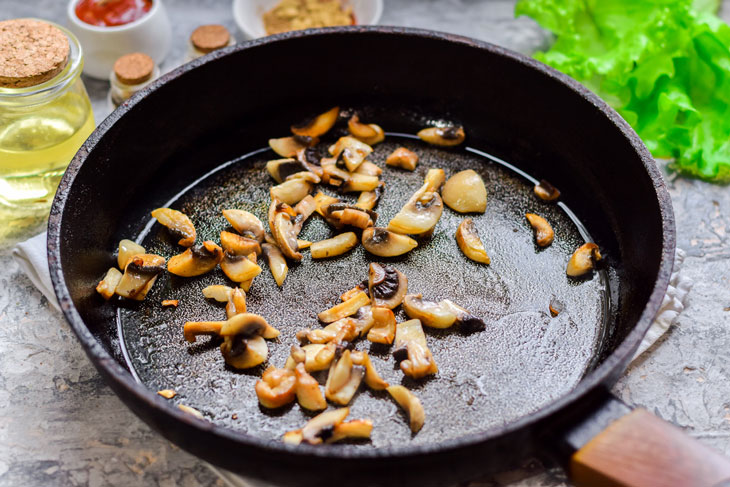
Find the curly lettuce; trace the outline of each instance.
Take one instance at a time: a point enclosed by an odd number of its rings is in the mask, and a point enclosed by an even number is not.
[[[730,27],[714,15],[718,5],[716,0],[520,0],[516,7],[516,15],[527,15],[555,34],[556,39],[549,51],[536,53],[536,58],[582,82],[613,106],[635,129],[655,157],[675,159],[671,167],[686,175],[717,183],[730,183]]]

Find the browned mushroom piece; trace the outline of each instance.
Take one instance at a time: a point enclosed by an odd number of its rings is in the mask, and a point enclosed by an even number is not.
[[[317,207],[316,202],[312,196],[308,194],[308,195],[298,202],[294,208],[296,215],[293,220],[295,232],[298,236],[302,229],[304,224],[311,215],[315,212]],[[300,248],[303,248],[300,244]]]
[[[292,371],[285,369],[277,369],[272,366],[265,370],[261,379],[256,382],[255,387],[255,391],[259,401],[262,406],[270,409],[278,408],[293,402],[296,397],[296,387],[297,379],[295,375]]]
[[[360,122],[358,115],[353,115],[348,122],[348,129],[352,135],[361,141],[369,145],[374,145],[385,140],[385,135],[383,130],[379,125],[373,124],[365,124]]]
[[[274,225],[271,230],[279,248],[286,257],[296,261],[302,260],[303,256],[298,250],[297,234],[289,214],[281,212],[276,215],[274,221]]]
[[[569,277],[579,277],[585,275],[595,268],[596,263],[602,260],[602,257],[599,250],[599,247],[594,243],[589,242],[582,245],[573,253],[568,263],[566,272]]]
[[[298,160],[293,158],[283,158],[285,159],[280,159],[268,161],[266,165],[266,169],[274,180],[278,183],[282,183],[290,176],[302,172],[308,172],[308,168]]]
[[[426,338],[419,319],[413,319],[402,323],[398,323],[396,327],[395,348],[393,355],[400,363],[401,370],[408,376],[414,379],[418,379],[438,372],[438,368],[427,345]]]
[[[305,370],[308,372],[315,372],[325,370],[330,366],[331,362],[334,358],[334,350],[331,355],[325,350],[329,343],[327,345],[323,344],[309,344],[296,348],[301,350],[305,354],[304,358]],[[292,353],[285,363],[285,369],[294,370],[298,362],[294,357],[294,353]],[[294,352],[295,347],[292,345],[292,352]]]
[[[365,249],[372,254],[381,257],[392,257],[402,255],[417,247],[418,243],[413,239],[407,236],[396,233],[380,227],[369,227],[362,231],[362,244]]]
[[[410,171],[414,171],[417,165],[419,158],[416,153],[403,147],[399,147],[386,158],[386,165],[394,167],[398,167]]]
[[[269,243],[279,245],[274,234],[275,221],[277,214],[283,213],[289,216],[291,220],[295,219],[297,215],[296,211],[289,205],[275,198],[274,198],[269,205],[268,218],[268,223],[271,234],[264,234],[264,239]]]
[[[356,294],[362,291],[369,293],[368,286],[368,280],[366,279],[354,287],[350,289],[341,295],[340,296],[340,301],[346,301],[353,297]]]
[[[425,421],[425,412],[419,399],[414,394],[404,387],[400,385],[395,385],[386,388],[391,396],[405,411],[409,419],[410,428],[413,433],[417,433],[422,427]]]
[[[262,335],[268,329],[268,324],[264,318],[258,315],[250,313],[242,313],[231,318],[224,323],[219,333],[224,339],[221,345],[221,352],[227,364],[237,369],[244,369],[254,367],[264,362],[268,354],[268,347]]]
[[[315,211],[323,217],[326,217],[325,211],[329,205],[336,203],[341,203],[340,199],[325,194],[320,191],[313,197],[316,207]]]
[[[445,299],[437,303],[432,301],[428,301],[423,299],[421,294],[412,294],[404,296],[403,305],[403,309],[410,318],[414,318],[420,320],[422,324],[430,327],[439,329],[448,328],[457,323],[463,332],[468,333],[484,330],[486,326],[483,320],[470,313],[465,309],[449,300]]]
[[[245,292],[249,292],[251,287],[253,283],[254,277],[252,277],[239,283],[240,288],[244,290]],[[252,252],[246,256],[252,263],[257,264],[259,254],[256,252]]]
[[[471,218],[467,218],[461,222],[455,235],[456,240],[459,247],[466,257],[476,262],[486,264],[492,263],[486,252],[477,230]]]
[[[366,160],[353,172],[356,174],[379,177],[382,173],[382,169],[375,164],[367,160]]]
[[[236,209],[227,209],[222,212],[225,218],[238,233],[244,237],[254,240],[260,243],[263,242],[265,231],[262,222],[254,215],[248,211]]]
[[[543,179],[539,183],[534,186],[534,192],[537,197],[544,201],[552,202],[557,200],[560,196],[560,191],[547,181]]]
[[[354,295],[353,297],[346,301],[333,306],[333,307],[318,314],[319,320],[325,323],[331,323],[355,314],[362,307],[370,304],[370,299],[365,292],[361,292]]]
[[[370,263],[369,270],[368,287],[373,307],[378,307],[392,309],[401,304],[407,292],[408,286],[408,280],[405,275],[393,267],[376,263]]]
[[[352,360],[355,365],[359,365],[365,367],[365,373],[364,380],[367,386],[374,390],[381,390],[386,389],[389,385],[378,373],[373,364],[367,351],[356,351],[351,353]]]
[[[270,188],[270,195],[272,200],[276,199],[289,205],[295,205],[308,195],[314,187],[313,178],[319,181],[318,177],[312,173],[306,172],[307,173],[297,173],[285,181],[280,184]],[[301,175],[310,175],[314,178],[302,177],[298,177]]]
[[[96,285],[96,290],[105,300],[109,300],[114,294],[117,286],[122,279],[123,275],[117,268],[111,267],[107,272],[102,280]]]
[[[186,341],[193,343],[196,341],[197,336],[218,336],[225,322],[226,321],[207,321],[205,322],[185,322],[183,329],[183,334]]]
[[[278,286],[282,286],[287,275],[288,267],[285,258],[277,246],[265,242],[262,246],[263,255],[266,259],[271,272]]]
[[[365,367],[359,366],[353,364],[350,350],[345,350],[337,361],[331,365],[325,387],[325,396],[330,401],[343,406],[349,403],[359,387],[365,374]]]
[[[358,243],[358,239],[355,233],[351,232],[346,232],[331,238],[313,243],[310,248],[311,257],[314,259],[319,259],[332,257],[341,255],[353,249]]]
[[[302,408],[314,411],[326,409],[327,405],[325,398],[320,389],[318,381],[307,372],[303,362],[298,362],[294,371],[296,379],[296,386],[295,391],[298,402]]]
[[[292,125],[291,128],[292,133],[299,136],[318,137],[328,132],[336,122],[339,115],[339,107],[333,107],[333,108],[299,125]]]
[[[419,131],[417,135],[424,141],[430,144],[438,146],[449,147],[456,146],[464,142],[465,138],[465,133],[463,127],[451,126],[445,127],[430,127]]]
[[[434,191],[429,191],[429,184],[425,183],[408,201],[389,223],[387,229],[393,232],[404,235],[421,235],[428,234],[434,229],[442,214],[443,208],[443,202],[438,192]]]
[[[340,137],[334,145],[329,148],[330,154],[337,160],[342,159],[348,171],[353,172],[364,162],[365,158],[374,151],[368,144],[362,142],[356,138],[350,136]]]
[[[540,247],[547,247],[554,241],[554,232],[548,221],[544,218],[533,213],[528,213],[525,215],[532,228],[534,229],[536,242]]]
[[[457,173],[450,177],[443,186],[442,197],[445,204],[455,211],[462,213],[485,213],[487,202],[487,193],[485,185],[480,175],[473,170],[469,169]]]
[[[126,267],[126,265],[133,256],[147,253],[146,252],[145,249],[140,245],[128,239],[124,239],[119,242],[118,251],[118,255],[117,260],[119,269],[122,270]]]
[[[319,143],[319,139],[316,137],[300,136],[289,136],[289,137],[269,139],[269,145],[273,151],[283,158],[290,158],[295,157],[300,150],[312,147]]]
[[[323,175],[323,168],[322,170],[320,159],[315,148],[309,147],[298,150],[296,154],[296,159],[305,167],[311,172],[315,174],[321,178]]]
[[[157,208],[151,212],[151,216],[157,220],[161,225],[165,226],[168,230],[175,238],[179,238],[178,244],[185,247],[190,247],[194,244],[196,237],[196,231],[192,222],[188,216],[179,211],[168,208]]]
[[[385,185],[382,181],[374,190],[361,192],[359,196],[357,201],[354,206],[361,209],[368,210],[372,210],[376,207],[384,192]]]
[[[170,273],[183,277],[192,277],[201,275],[211,271],[223,260],[223,250],[218,245],[211,241],[206,241],[202,244],[190,248],[183,253],[172,257],[168,262],[167,268]]]
[[[388,345],[392,344],[395,337],[396,327],[396,321],[393,311],[387,308],[372,307],[371,311],[373,316],[373,325],[370,329],[367,335],[367,339],[372,342]]]
[[[140,301],[144,299],[158,277],[165,269],[165,259],[160,256],[152,254],[142,254],[134,256],[130,259],[125,267],[123,276],[115,288],[114,292],[118,295],[123,297]]]
[[[327,325],[322,329],[312,330],[308,328],[299,331],[296,335],[300,341],[308,341],[317,344],[326,344],[332,342],[339,344],[345,341],[349,342],[355,339],[358,335],[358,324],[356,320],[349,317],[345,317]]]
[[[283,441],[292,444],[299,444],[303,442],[313,445],[321,444],[331,439],[334,433],[335,428],[342,423],[349,413],[349,407],[342,408],[323,412],[313,418],[301,429],[288,432],[283,436]]]
[[[261,249],[260,244],[257,240],[239,235],[231,232],[221,231],[220,235],[221,245],[224,251],[232,255],[248,255],[253,252],[261,253]]]

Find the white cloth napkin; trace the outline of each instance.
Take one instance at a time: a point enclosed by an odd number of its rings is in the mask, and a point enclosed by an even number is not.
[[[671,326],[686,306],[688,294],[694,282],[682,273],[682,268],[685,256],[684,250],[676,249],[675,262],[668,289],[656,318],[640,345],[632,360],[634,360],[654,344]],[[48,300],[53,307],[61,311],[54,294],[50,278],[47,259],[46,240],[46,233],[43,233],[17,245],[12,252],[21,269]],[[253,481],[227,471],[208,465],[229,487],[268,487],[268,484]]]

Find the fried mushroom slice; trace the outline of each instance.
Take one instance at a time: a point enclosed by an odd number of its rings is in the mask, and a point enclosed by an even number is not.
[[[569,277],[579,277],[586,274],[595,268],[596,263],[602,260],[599,248],[595,243],[590,242],[582,245],[573,253],[568,263],[566,272]]]
[[[311,172],[315,174],[321,178],[323,175],[323,171],[319,157],[317,153],[316,149],[309,147],[298,150],[296,154],[296,159],[305,167]]]
[[[533,213],[526,213],[526,218],[534,230],[536,242],[540,247],[547,247],[554,241],[554,232],[550,224],[545,218]]]
[[[381,181],[378,186],[374,190],[370,191],[365,191],[361,192],[359,196],[357,201],[354,206],[361,209],[366,210],[373,210],[377,205],[384,191],[385,184]]]
[[[125,267],[123,276],[115,288],[114,292],[119,296],[139,301],[143,300],[156,280],[158,275],[164,271],[165,259],[160,256],[152,254],[142,254],[134,256],[130,259]]]
[[[327,405],[325,398],[320,389],[318,381],[307,372],[304,363],[298,363],[295,368],[296,384],[295,392],[298,402],[302,408],[314,411],[326,409]]]
[[[465,309],[449,300],[443,300],[437,303],[423,299],[421,294],[412,294],[404,296],[403,305],[403,309],[410,318],[421,320],[422,324],[434,328],[442,329],[448,328],[457,323],[464,332],[469,333],[484,330],[486,326],[484,321],[470,313]]]
[[[359,387],[365,374],[365,367],[354,365],[352,359],[350,350],[345,350],[337,361],[331,365],[325,387],[325,395],[328,400],[337,404],[345,406],[349,403]]]
[[[280,159],[268,161],[266,165],[266,169],[273,179],[278,183],[282,183],[291,175],[302,172],[307,172],[308,168],[303,165],[299,160],[292,158],[283,158],[285,159]]]
[[[325,350],[325,344],[308,344],[301,347],[295,347],[304,353],[304,358],[305,370],[310,373],[325,370],[330,366],[331,362],[334,357],[334,352],[330,357],[328,352],[321,355],[319,354]],[[292,348],[292,353],[285,363],[285,369],[294,370],[298,361],[293,357],[295,356],[294,345]]]
[[[231,232],[221,231],[220,236],[221,246],[226,253],[233,255],[250,255],[252,252],[261,253],[261,249],[260,244],[257,240],[239,235]]]
[[[348,300],[358,293],[362,291],[369,293],[368,286],[368,282],[369,281],[365,280],[347,291],[340,296],[340,301],[346,301]]]
[[[371,263],[369,267],[368,282],[368,288],[373,307],[378,307],[392,309],[396,308],[403,300],[408,288],[408,280],[405,275],[393,267],[376,263]]]
[[[341,224],[363,229],[374,226],[374,222],[369,213],[368,212],[353,208],[347,208],[343,210],[339,219]]]
[[[323,217],[326,217],[324,210],[331,204],[342,202],[338,198],[327,195],[319,191],[313,198],[315,202],[316,207],[315,211]]]
[[[269,139],[269,145],[272,150],[280,156],[284,158],[290,158],[295,157],[300,150],[315,146],[319,141],[318,137],[298,136],[290,136],[288,137]]]
[[[422,190],[426,192],[440,192],[444,183],[446,179],[444,170],[439,168],[432,168],[428,170],[426,175],[424,179],[424,183],[425,189],[423,187]]]
[[[276,215],[274,221],[274,226],[272,229],[272,233],[281,251],[286,257],[296,261],[302,260],[303,256],[298,250],[297,235],[290,216],[286,213],[281,212]]]
[[[544,201],[551,202],[556,201],[560,196],[560,191],[547,181],[543,179],[539,183],[534,186],[534,192],[537,197]]]
[[[260,243],[264,240],[265,231],[262,222],[254,215],[248,211],[236,209],[227,209],[222,212],[224,217],[239,234],[247,238],[252,239]]]
[[[302,429],[288,432],[283,437],[284,442],[292,444],[299,444],[303,442],[313,445],[321,444],[329,439],[333,436],[335,427],[344,421],[349,413],[349,407],[342,408],[323,412],[311,419]]]
[[[358,243],[358,238],[354,232],[346,232],[329,239],[324,240],[313,243],[310,248],[311,257],[314,259],[319,259],[332,257],[341,255],[353,249]]]
[[[239,284],[240,288],[244,290],[245,292],[249,292],[253,282],[254,276],[240,283]],[[258,253],[253,252],[247,255],[247,257],[249,260],[255,264],[257,264],[258,258]]]
[[[378,177],[382,174],[382,169],[375,164],[369,161],[365,160],[354,172],[355,174],[359,174]]]
[[[254,367],[264,362],[268,354],[268,347],[262,335],[268,327],[266,320],[261,316],[251,313],[242,313],[231,318],[224,323],[219,333],[224,339],[220,349],[227,364],[237,369],[244,369]]]
[[[318,314],[318,319],[322,322],[327,323],[331,323],[354,314],[362,307],[370,304],[370,299],[365,292],[359,292],[347,301],[338,304],[329,309]]]
[[[451,126],[445,127],[431,127],[423,129],[417,133],[419,138],[427,143],[438,146],[449,147],[456,146],[462,143],[465,139],[465,133],[463,127]]]
[[[367,386],[374,390],[382,390],[388,388],[389,384],[382,379],[374,367],[367,351],[356,351],[351,353],[352,360],[355,365],[359,365],[365,367],[365,373],[364,380]]]
[[[204,274],[214,269],[223,259],[223,250],[218,245],[211,241],[205,241],[203,244],[192,247],[181,254],[172,257],[168,262],[167,268],[169,272],[175,275],[183,277],[192,277]]]
[[[358,420],[344,421],[334,426],[332,436],[325,443],[332,443],[346,439],[369,439],[373,428],[372,420],[366,419],[364,420]]]
[[[329,148],[330,154],[336,159],[342,159],[348,171],[353,172],[363,163],[366,157],[370,155],[373,151],[372,147],[353,137],[347,136],[340,138],[334,145]]]
[[[197,337],[202,335],[209,336],[218,336],[225,322],[226,321],[207,321],[205,322],[185,322],[183,329],[183,333],[185,340],[191,343],[195,342]]]
[[[261,379],[256,382],[255,389],[260,404],[265,408],[274,409],[278,408],[293,402],[296,397],[296,389],[297,379],[295,375],[292,371],[285,369],[279,369],[271,366],[264,371]]]
[[[282,286],[287,276],[288,268],[285,258],[277,246],[269,243],[262,243],[262,248],[263,254],[267,261],[270,270],[274,279],[278,286]]]
[[[229,319],[236,315],[248,312],[247,311],[246,296],[244,291],[239,288],[232,288],[226,306],[226,310],[227,318]]]
[[[326,344],[332,342],[341,343],[344,341],[352,341],[358,336],[358,332],[355,320],[348,317],[336,321],[328,325],[322,329],[312,330],[308,328],[298,331],[296,337],[301,341],[308,341],[317,344]]]
[[[471,219],[467,218],[461,222],[455,235],[456,240],[459,247],[466,257],[475,262],[486,264],[490,264],[491,261],[485,250],[484,246],[479,237],[476,227]]]
[[[379,126],[375,124],[365,124],[360,122],[358,115],[353,115],[348,122],[348,129],[351,134],[359,140],[369,145],[373,145],[383,141],[385,138],[384,130]]]
[[[270,195],[272,200],[277,199],[289,205],[294,205],[310,194],[314,186],[312,183],[303,178],[292,178],[294,179],[289,179],[280,184],[270,188]]]
[[[481,176],[473,170],[469,169],[457,173],[450,177],[444,185],[441,193],[444,203],[452,209],[460,213],[484,213],[486,209],[487,199],[487,191]]]
[[[297,235],[302,231],[303,225],[310,216],[315,212],[317,207],[316,202],[312,196],[309,194],[298,202],[294,208],[296,215],[294,218],[294,230]],[[300,249],[305,248],[300,245]]]
[[[421,323],[418,319],[413,319],[402,323],[398,323],[396,327],[395,348],[393,355],[397,360],[400,360],[400,367],[404,374],[414,379],[418,379],[438,372],[438,368],[427,345],[426,338],[422,328]]]
[[[124,239],[119,242],[118,251],[118,255],[117,260],[119,269],[123,270],[126,266],[126,265],[133,256],[147,253],[146,252],[145,249],[140,245],[128,239]]]
[[[96,285],[96,290],[105,300],[109,300],[114,294],[117,286],[122,279],[123,275],[117,268],[111,267],[107,272],[102,280]]]
[[[378,227],[370,227],[363,230],[361,243],[366,250],[372,254],[381,257],[392,257],[402,255],[416,248],[418,244],[415,240],[405,235],[401,235],[384,228]]]
[[[185,247],[190,247],[194,244],[196,237],[196,231],[194,225],[187,215],[179,211],[168,208],[157,208],[151,212],[151,216],[157,220],[162,225],[166,227],[175,238],[179,238],[178,244]]]
[[[410,171],[414,171],[417,165],[419,158],[415,152],[411,151],[404,147],[399,147],[390,154],[386,159],[386,165],[394,167],[398,167]]]
[[[370,342],[388,345],[392,344],[395,336],[396,328],[396,321],[394,313],[389,308],[373,307],[371,311],[373,316],[373,325],[369,331],[368,330],[367,338]]]
[[[336,122],[339,115],[340,108],[336,106],[325,112],[299,125],[292,125],[291,128],[292,133],[299,136],[318,137],[328,132]]]
[[[427,186],[425,183],[422,188],[416,192],[390,222],[387,228],[390,231],[404,235],[422,235],[430,233],[434,228],[438,222],[442,214],[443,208],[443,202],[438,192],[432,191],[427,191]]]
[[[409,419],[410,428],[413,433],[417,433],[422,427],[425,421],[425,412],[419,399],[407,389],[401,385],[387,386],[387,390],[390,395],[396,402],[406,413]]]

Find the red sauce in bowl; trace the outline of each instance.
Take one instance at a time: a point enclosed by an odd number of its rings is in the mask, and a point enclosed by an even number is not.
[[[75,9],[75,12],[79,19],[88,24],[98,26],[104,26],[108,27],[124,25],[135,21],[142,17],[152,9],[152,0],[80,0]]]

